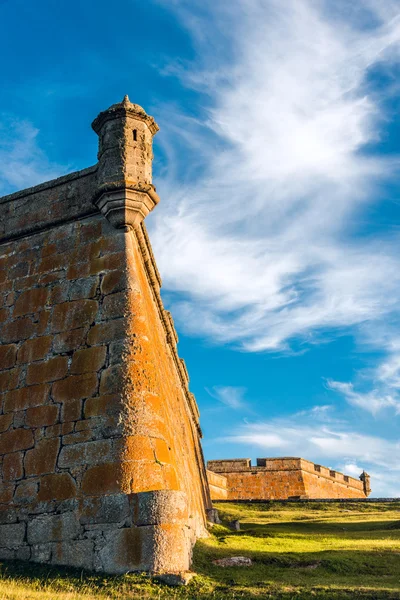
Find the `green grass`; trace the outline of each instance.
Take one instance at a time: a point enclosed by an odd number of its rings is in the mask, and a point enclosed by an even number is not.
[[[120,577],[100,576],[67,569],[52,568],[23,563],[6,562],[0,563],[0,600],[85,600],[166,598],[227,600],[240,599],[308,600],[314,598],[328,600],[363,599],[374,600],[400,600],[400,502],[388,504],[332,504],[316,503],[290,504],[268,503],[251,505],[226,503],[217,505],[224,524],[212,527],[210,537],[198,542],[195,549],[193,568],[199,575],[185,588],[170,588],[155,582],[143,575],[128,575]],[[223,568],[212,564],[214,559],[237,555],[249,556],[254,564],[250,567]],[[233,532],[226,526],[229,520],[240,519],[241,531]]]

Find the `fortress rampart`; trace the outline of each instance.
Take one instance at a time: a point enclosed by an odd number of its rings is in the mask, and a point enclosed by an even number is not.
[[[251,459],[233,459],[208,461],[207,466],[211,495],[213,500],[279,500],[291,498],[307,499],[360,498],[365,498],[370,494],[369,477],[364,471],[359,480],[301,458],[286,457],[284,458],[258,458],[256,466],[251,466]]]
[[[199,413],[193,395],[189,392],[187,371],[177,352],[177,337],[170,314],[164,309],[160,295],[161,282],[143,220],[160,200],[151,181],[152,139],[158,128],[153,119],[126,98],[98,116],[92,125],[99,137],[98,165],[0,199],[0,558],[16,558],[116,573],[138,570],[178,572],[189,568],[194,541],[205,533],[206,511],[211,505],[200,441]]]

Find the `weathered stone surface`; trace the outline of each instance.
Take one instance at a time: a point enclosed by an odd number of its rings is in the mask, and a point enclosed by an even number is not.
[[[21,450],[25,450],[31,448],[34,444],[34,440],[33,435],[31,431],[26,429],[16,429],[0,434],[0,454],[12,453]]]
[[[7,413],[13,411],[23,410],[29,407],[40,406],[46,403],[47,398],[50,391],[50,386],[45,384],[37,385],[26,387],[7,393],[4,402],[4,412]]]
[[[122,522],[130,516],[130,507],[128,495],[123,494],[118,494],[116,495],[109,495],[98,498],[98,497],[86,498],[82,500],[80,522],[83,524],[108,523],[118,523]]]
[[[51,346],[52,340],[52,336],[44,336],[25,341],[20,347],[18,351],[18,355],[17,362],[23,364],[32,362],[44,359],[49,352]]]
[[[15,491],[14,498],[15,503],[20,504],[30,504],[37,500],[38,488],[38,481],[30,479],[31,480],[23,481],[18,484]]]
[[[64,378],[68,371],[68,358],[59,356],[42,362],[33,363],[28,366],[27,375],[27,381],[28,385],[38,384],[55,381]]]
[[[107,349],[105,346],[97,346],[95,347],[89,348],[76,351],[74,354],[71,366],[71,374],[79,374],[99,371],[104,365],[106,359]]]
[[[28,427],[35,428],[39,427],[48,426],[55,424],[58,418],[59,411],[59,407],[56,405],[48,405],[42,406],[26,409],[26,424]]]
[[[22,478],[24,473],[23,466],[23,452],[16,452],[14,453],[5,455],[3,461],[3,475],[4,481],[14,481]]]
[[[65,565],[89,570],[93,569],[94,557],[94,543],[90,540],[81,540],[77,541],[60,542],[55,545],[52,555],[51,563],[57,565]]]
[[[0,433],[2,433],[8,430],[13,421],[13,413],[8,413],[10,414],[0,415]]]
[[[61,381],[55,383],[52,388],[52,394],[55,402],[63,402],[67,403],[73,400],[79,400],[90,397],[96,392],[98,384],[96,373],[86,373],[81,375],[72,375]]]
[[[55,306],[53,310],[53,315],[51,325],[52,332],[55,333],[80,328],[93,321],[98,309],[98,303],[94,300],[83,299],[64,303]]]
[[[23,542],[25,534],[26,526],[24,523],[20,523],[16,524],[6,524],[0,525],[0,547],[11,548],[18,548]]]
[[[48,294],[48,289],[43,287],[41,288],[33,288],[25,291],[21,293],[17,300],[15,304],[13,316],[17,317],[25,315],[32,313],[36,313],[43,308],[46,302]]]
[[[151,181],[151,141],[157,127],[141,108],[125,100],[99,116],[94,125],[99,132],[99,163],[95,167],[0,199],[0,526],[27,526],[27,537],[16,536],[15,547],[0,547],[0,556],[121,573],[133,569],[182,572],[188,568],[193,541],[204,532],[204,507],[208,494],[199,439],[198,412],[188,388],[187,374],[177,352],[173,323],[161,304],[159,276],[145,228],[141,221],[159,200]]]
[[[62,449],[58,461],[58,466],[63,469],[68,468],[73,468],[82,465],[95,465],[100,463],[109,462],[113,456],[113,448],[111,440],[99,440],[97,441],[89,441],[85,443],[78,443],[65,446]]]
[[[59,438],[53,438],[39,441],[32,450],[27,451],[25,456],[24,463],[26,476],[47,474],[55,471],[56,462],[60,446],[60,442]]]
[[[65,541],[72,539],[78,536],[80,529],[76,513],[66,513],[59,515],[42,515],[32,519],[28,524],[27,531],[27,538],[28,544],[43,544],[48,542]]]
[[[160,490],[154,491],[144,492],[137,494],[137,512],[135,518],[135,522],[138,526],[147,525],[170,524],[185,522],[188,517],[188,510],[187,495],[183,492],[172,490]]]
[[[8,369],[14,366],[16,361],[17,347],[15,344],[10,344],[1,346],[0,347],[0,364],[2,369]]]
[[[63,500],[70,498],[75,497],[77,493],[76,483],[69,473],[60,473],[58,474],[52,474],[42,477],[40,481],[40,488],[38,498],[40,501]]]

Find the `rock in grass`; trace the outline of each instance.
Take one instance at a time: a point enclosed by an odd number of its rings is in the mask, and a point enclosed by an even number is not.
[[[234,531],[240,531],[240,521],[238,520],[234,520],[229,523],[229,528]]]
[[[252,566],[252,561],[249,557],[239,556],[233,557],[228,557],[221,559],[219,559],[212,561],[215,565],[223,567],[235,567],[239,566],[244,567],[248,567]]]
[[[196,573],[190,572],[182,572],[180,573],[167,573],[156,575],[154,578],[154,580],[165,584],[171,586],[183,586],[188,584],[192,580]]]

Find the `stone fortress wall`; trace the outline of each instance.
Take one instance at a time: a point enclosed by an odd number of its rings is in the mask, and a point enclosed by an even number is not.
[[[177,352],[177,337],[170,314],[164,309],[160,296],[160,280],[143,220],[159,200],[151,181],[152,137],[158,128],[153,119],[126,98],[100,115],[92,125],[99,137],[99,161],[96,166],[0,199],[0,558],[17,558],[115,573],[137,570],[178,572],[189,568],[193,542],[205,533],[206,513],[211,505],[200,441],[199,413],[193,395],[189,392],[187,371]]]
[[[282,500],[292,498],[306,499],[359,498],[366,498],[370,493],[369,476],[364,471],[359,480],[301,458],[286,457],[284,458],[263,458],[257,459],[257,465],[252,467],[250,459],[233,459],[208,461],[207,466],[211,496],[213,500]]]

